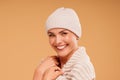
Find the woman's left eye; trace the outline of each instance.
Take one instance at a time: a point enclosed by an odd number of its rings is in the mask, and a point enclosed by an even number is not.
[[[62,35],[67,35],[67,33],[65,32],[63,32]]]

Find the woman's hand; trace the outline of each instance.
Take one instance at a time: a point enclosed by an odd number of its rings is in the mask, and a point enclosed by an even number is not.
[[[43,80],[55,80],[58,76],[63,74],[63,71],[57,66],[52,66],[54,67],[49,67],[51,68],[47,69],[45,73],[44,72]]]
[[[51,67],[59,65],[58,58],[57,56],[52,56],[48,57],[41,61],[41,62],[37,68],[36,69],[34,75],[33,80],[42,80],[42,77],[45,72],[45,71]]]
[[[58,59],[57,56],[51,56],[49,57],[48,57],[43,60],[42,60],[37,69],[43,73],[49,68],[53,66],[59,65]]]

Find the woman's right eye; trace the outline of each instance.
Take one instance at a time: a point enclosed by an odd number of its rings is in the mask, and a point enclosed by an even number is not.
[[[54,37],[56,35],[52,34],[48,34],[49,37]]]

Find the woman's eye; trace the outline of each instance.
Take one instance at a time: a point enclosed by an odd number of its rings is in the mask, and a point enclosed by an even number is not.
[[[50,34],[49,37],[53,37],[55,35]]]
[[[65,32],[63,32],[62,35],[67,35],[67,33]]]

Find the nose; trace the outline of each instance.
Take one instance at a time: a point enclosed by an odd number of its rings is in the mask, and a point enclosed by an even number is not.
[[[58,36],[56,36],[56,38],[55,42],[57,45],[62,43],[62,37]]]

